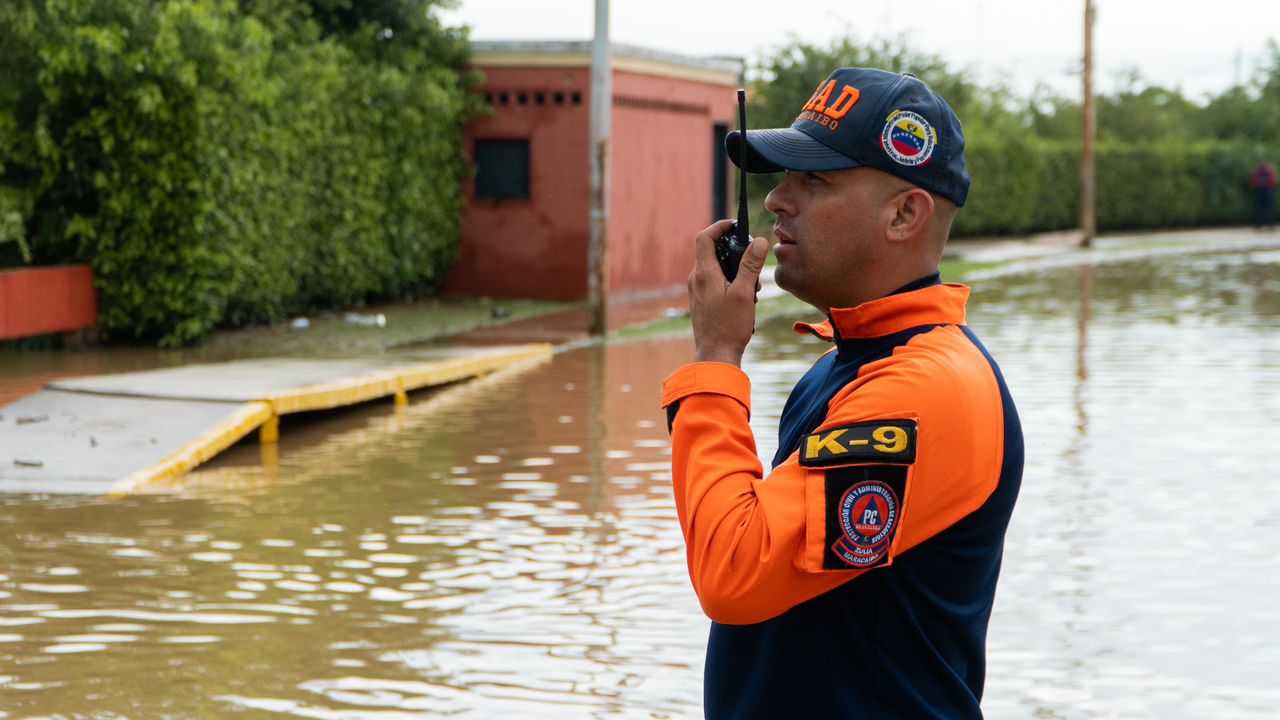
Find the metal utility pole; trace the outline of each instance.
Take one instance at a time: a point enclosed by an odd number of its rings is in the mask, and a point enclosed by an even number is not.
[[[1096,232],[1095,199],[1096,176],[1095,169],[1095,157],[1096,115],[1093,82],[1093,30],[1096,12],[1094,0],[1085,0],[1083,76],[1083,109],[1081,183],[1081,211],[1082,247],[1092,247]]]
[[[590,189],[590,236],[588,252],[588,276],[589,330],[592,335],[603,335],[606,331],[608,287],[607,238],[609,182],[609,148],[611,117],[611,71],[609,34],[608,30],[609,0],[595,0],[595,30],[592,48],[590,128],[590,160],[591,164]]]

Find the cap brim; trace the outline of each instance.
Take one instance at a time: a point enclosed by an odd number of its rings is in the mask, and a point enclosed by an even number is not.
[[[751,173],[776,173],[784,171],[822,172],[862,167],[861,163],[837,151],[794,128],[750,130],[747,135],[746,172]],[[735,165],[739,165],[739,153],[742,134],[738,131],[732,131],[726,136],[725,147],[729,158]]]

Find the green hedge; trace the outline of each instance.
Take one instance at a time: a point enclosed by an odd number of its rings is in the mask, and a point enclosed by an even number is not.
[[[1208,142],[1195,145],[1145,146],[1100,145],[1097,150],[1097,221],[1100,231],[1114,231],[1245,224],[1251,221],[1251,201],[1244,178],[1260,156],[1280,157],[1280,147],[1267,152],[1250,143]],[[954,223],[953,236],[1019,235],[1080,227],[1080,148],[1075,145],[1040,141],[1028,135],[1003,143],[971,142],[966,149],[966,159],[973,180],[968,201]],[[772,216],[763,210],[764,196],[783,176],[753,176],[750,189],[753,196],[752,227],[762,230],[772,224]]]
[[[236,3],[232,0],[9,0],[0,11],[0,25],[14,29],[0,55],[0,129],[0,192],[0,242],[0,265],[22,263],[25,248],[35,263],[89,262],[95,268],[100,302],[100,331],[106,338],[153,339],[167,346],[192,342],[215,326],[279,319],[295,312],[430,294],[443,282],[456,250],[461,208],[459,188],[466,171],[460,128],[473,109],[464,75],[436,58],[450,53],[417,52],[407,31],[394,35],[356,23],[349,38],[326,34],[305,0]],[[442,31],[433,42],[465,46],[465,38]],[[405,2],[406,16],[425,13],[431,2]],[[13,217],[21,215],[25,230],[13,228]]]
[[[1206,142],[1193,145],[1161,145],[1135,146],[1101,144],[1096,151],[1098,229],[1108,231],[1242,224],[1249,221],[1249,197],[1244,177],[1256,162],[1260,148],[1250,143]],[[968,202],[956,221],[954,235],[961,236],[1031,233],[1078,227],[1080,207],[1080,149],[1076,146],[1027,139],[1004,143],[974,142],[965,151],[973,182]],[[1280,157],[1280,147],[1266,155]]]

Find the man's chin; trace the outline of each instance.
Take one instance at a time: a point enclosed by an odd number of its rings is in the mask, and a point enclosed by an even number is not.
[[[775,269],[773,278],[776,285],[793,296],[797,299],[826,313],[827,308],[816,302],[811,293],[807,292],[802,278],[798,277],[797,269],[780,262]]]
[[[780,288],[793,295],[799,296],[796,291],[803,286],[796,282],[794,269],[783,263],[779,262],[775,269],[773,277],[775,284]]]
[[[778,260],[778,264],[773,269],[773,282],[777,282],[779,287],[788,292],[796,286],[796,282],[799,281],[800,273],[794,261],[782,260]]]
[[[788,268],[783,263],[779,262],[775,267],[773,275],[773,280],[777,286],[789,292],[791,291],[790,274]]]

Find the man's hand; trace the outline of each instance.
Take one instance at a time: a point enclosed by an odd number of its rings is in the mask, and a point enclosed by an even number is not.
[[[706,229],[696,237],[695,265],[688,281],[689,299],[696,350],[696,358],[698,362],[712,361],[740,365],[742,354],[754,331],[756,293],[760,290],[759,277],[768,249],[768,242],[762,237],[753,238],[751,245],[743,256],[738,273],[733,283],[728,282],[716,259],[714,245],[716,239],[729,231],[732,220],[721,220]]]

